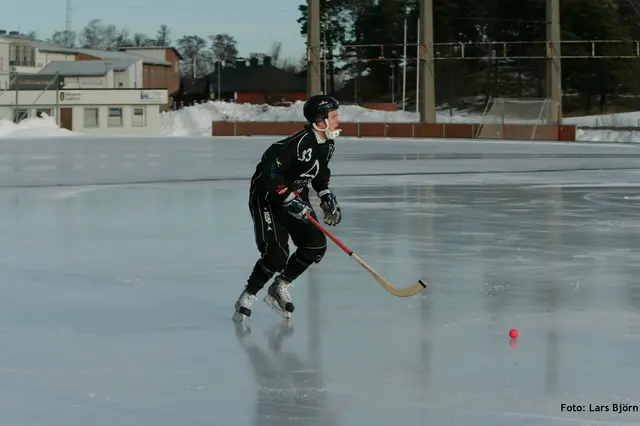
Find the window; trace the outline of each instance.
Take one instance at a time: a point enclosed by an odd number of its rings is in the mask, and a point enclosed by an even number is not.
[[[90,128],[99,127],[99,108],[84,108],[84,128]]]
[[[123,125],[122,108],[109,108],[108,111],[107,126],[110,127],[122,127]]]
[[[0,71],[3,71],[4,69],[4,57],[0,57]]]
[[[23,120],[29,118],[29,113],[28,109],[14,109],[14,123],[19,123]]]
[[[50,117],[52,117],[52,110],[48,108],[46,109],[37,109],[36,111],[36,115],[38,118],[42,118],[43,114],[45,114],[49,116]]]
[[[11,43],[10,48],[9,65],[16,66],[35,66],[35,48],[26,44],[18,43]]]
[[[11,44],[10,46],[9,61],[9,65],[17,65],[16,63],[17,61],[16,46],[15,44]]]
[[[143,107],[135,107],[133,108],[133,112],[132,125],[135,126],[145,126],[145,108]]]

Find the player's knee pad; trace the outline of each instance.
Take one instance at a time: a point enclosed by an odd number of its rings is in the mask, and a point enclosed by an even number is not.
[[[326,244],[321,246],[311,247],[305,247],[302,251],[301,249],[301,254],[304,260],[310,264],[313,263],[320,263],[323,258],[327,248]]]
[[[273,273],[279,272],[283,270],[287,263],[289,255],[289,253],[277,246],[275,249],[269,251],[263,255],[262,260],[263,267],[267,268]]]

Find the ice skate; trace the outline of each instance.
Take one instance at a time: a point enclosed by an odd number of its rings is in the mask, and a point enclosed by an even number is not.
[[[233,316],[233,320],[239,323],[241,323],[246,319],[251,316],[251,310],[253,303],[257,297],[246,290],[244,290],[241,294],[235,305],[235,312]]]
[[[294,310],[294,306],[291,300],[288,290],[287,290],[292,284],[284,280],[280,277],[277,277],[272,285],[268,289],[267,294],[264,299],[264,302],[273,309],[281,316],[285,319],[291,319],[291,314]]]

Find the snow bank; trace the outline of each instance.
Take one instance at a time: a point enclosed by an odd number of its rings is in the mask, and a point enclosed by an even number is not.
[[[563,118],[563,122],[570,125],[600,127],[606,126],[611,127],[640,127],[640,111],[638,112],[634,112],[611,114],[574,117],[569,117]]]
[[[54,137],[80,135],[80,133],[75,133],[59,127],[53,118],[43,114],[42,118],[31,118],[24,120],[17,124],[7,120],[0,120],[0,138],[5,137],[27,137],[31,138],[38,137]]]
[[[265,105],[238,104],[219,102],[209,102],[161,114],[160,127],[155,135],[170,137],[196,137],[209,136],[211,132],[211,122],[216,121],[267,121],[300,122],[304,121],[302,113],[303,102],[297,102],[289,107],[277,107]],[[28,119],[18,124],[0,119],[0,137],[53,137],[81,135],[78,133],[59,128],[51,117]],[[373,110],[353,105],[343,105],[341,109],[341,120],[347,122],[419,122],[419,114],[414,112]],[[580,126],[614,126],[625,127],[640,126],[640,112],[565,118],[564,123]],[[640,143],[640,131],[586,129],[578,127],[576,139],[580,141],[632,143]],[[444,109],[437,112],[437,120],[444,123],[467,122],[481,122],[480,114]]]
[[[578,126],[576,133],[576,140],[581,141],[604,142],[629,143],[640,143],[640,131],[621,129],[627,127],[640,127],[640,112],[630,112],[624,113],[575,117],[568,117],[563,119],[564,123]],[[589,128],[584,128],[580,126],[599,127],[620,127],[620,130]]]
[[[582,129],[578,128],[576,132],[576,141],[593,142],[605,142],[628,143],[640,143],[640,131],[610,130]]]
[[[161,118],[162,134],[169,136],[201,136],[210,135],[212,121],[257,121],[280,122],[303,122],[303,102],[296,102],[289,107],[279,107],[266,105],[238,104],[211,101],[206,103],[187,107],[181,110],[164,113]],[[340,109],[340,120],[346,122],[419,122],[419,113],[404,111],[385,111],[368,109],[353,105],[343,105]],[[481,115],[452,110],[451,114],[448,109],[442,109],[437,114],[438,122],[468,122],[474,119],[480,121]]]
[[[200,136],[211,135],[211,122],[216,121],[247,121],[290,122],[303,122],[303,102],[297,102],[289,107],[280,107],[265,105],[243,104],[237,104],[221,102],[209,102],[202,104],[196,105],[179,110],[163,113],[161,119],[162,133],[169,136]],[[375,122],[379,121],[390,122],[414,122],[419,120],[419,115],[415,113],[399,111],[395,112],[372,110],[357,106],[347,106],[341,107],[341,120],[352,122]]]
[[[237,104],[218,102],[209,102],[165,113],[161,116],[161,133],[166,136],[209,136],[211,131],[211,122],[216,121],[263,121],[300,122],[304,120],[302,113],[303,102],[297,102],[289,107],[277,107],[265,105]],[[373,110],[353,105],[345,105],[341,107],[340,119],[345,122],[419,122],[419,114],[414,112]],[[581,126],[640,126],[640,112],[578,117],[570,117],[563,120],[566,124]],[[580,141],[634,143],[640,141],[640,132],[628,131],[582,129],[578,128],[576,138]],[[444,123],[469,122],[482,122],[482,114],[442,109],[437,114],[437,121]]]

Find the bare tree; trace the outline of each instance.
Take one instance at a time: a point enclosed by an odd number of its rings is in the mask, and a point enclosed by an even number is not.
[[[232,62],[235,61],[238,55],[237,43],[234,37],[228,34],[217,34],[209,37],[211,44],[211,50],[214,61],[228,61]]]
[[[192,77],[198,77],[206,74],[212,71],[212,58],[211,53],[206,50],[206,42],[202,37],[195,35],[185,35],[177,41],[178,49],[184,58],[182,65],[182,72]]]
[[[52,34],[47,40],[49,42],[56,45],[69,48],[72,48],[76,46],[77,35],[76,32],[64,30],[65,31],[57,31]]]
[[[170,34],[171,32],[170,28],[166,25],[162,24],[156,34],[156,43],[154,43],[158,46],[170,46],[171,44]]]
[[[280,66],[281,53],[282,47],[282,42],[278,41],[274,41],[272,45],[269,56],[272,58],[272,64],[275,66]]]
[[[95,49],[101,49],[105,48],[103,41],[104,31],[104,27],[100,19],[92,19],[81,31],[79,35],[79,42],[80,46]]]

